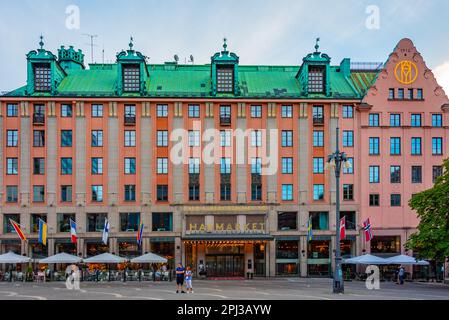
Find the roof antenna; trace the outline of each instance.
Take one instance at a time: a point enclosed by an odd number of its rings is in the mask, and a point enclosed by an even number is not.
[[[319,47],[320,38],[316,38],[315,53],[318,53]]]
[[[44,44],[43,40],[44,38],[42,34],[40,36],[40,43],[39,41],[40,50],[43,50]]]
[[[94,44],[94,39],[98,37],[98,35],[86,34],[82,34],[85,36],[86,36],[90,38],[91,54],[91,62],[93,65],[94,61],[94,47],[96,47],[99,45]]]

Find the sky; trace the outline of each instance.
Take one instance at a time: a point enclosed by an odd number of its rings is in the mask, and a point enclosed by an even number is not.
[[[0,92],[16,89],[26,83],[26,54],[31,50],[38,48],[39,36],[44,35],[45,48],[56,54],[59,47],[72,45],[86,54],[86,62],[91,62],[90,38],[85,34],[95,34],[94,62],[103,62],[103,48],[105,62],[114,62],[117,52],[128,48],[130,36],[134,37],[134,48],[150,58],[149,63],[161,63],[172,60],[176,53],[182,62],[193,54],[196,65],[210,63],[210,57],[222,48],[224,36],[228,39],[228,49],[238,55],[242,65],[300,65],[304,56],[314,50],[315,38],[320,37],[320,51],[327,53],[332,59],[332,64],[339,64],[343,58],[348,57],[355,61],[384,62],[401,38],[407,37],[412,39],[428,65],[435,73],[440,84],[449,94],[449,43],[447,36],[449,29],[449,0],[325,0],[317,1],[305,0],[141,0],[0,0]]]

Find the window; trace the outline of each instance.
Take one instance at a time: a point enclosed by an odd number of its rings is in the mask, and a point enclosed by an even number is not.
[[[436,137],[432,138],[432,155],[442,155],[443,153],[443,149],[442,143],[443,145],[443,139],[440,137]]]
[[[251,130],[251,147],[261,147],[262,145],[262,131],[257,130],[253,130],[252,132]]]
[[[401,153],[401,138],[399,137],[391,137],[390,140],[390,154],[393,155],[400,155]]]
[[[405,89],[401,88],[399,89],[398,90],[398,99],[403,100],[404,98],[404,90]]]
[[[16,186],[6,186],[6,202],[9,203],[17,203],[18,201],[18,187]]]
[[[189,158],[189,174],[199,174],[200,172],[200,158]]]
[[[411,179],[412,183],[422,183],[422,166],[412,166],[411,169]]]
[[[379,138],[377,137],[370,137],[369,140],[369,154],[372,155],[378,155],[380,154],[380,150],[379,145],[380,145]]]
[[[293,201],[293,185],[291,184],[283,184],[282,187],[282,200],[285,201]]]
[[[390,198],[391,200],[391,207],[397,207],[401,206],[401,194],[391,194]]]
[[[346,174],[353,174],[354,172],[354,158],[350,157],[348,159],[347,157],[347,162],[351,165],[350,168],[343,167],[343,173]]]
[[[395,99],[395,90],[391,88],[389,90],[389,98],[390,100]]]
[[[432,126],[435,127],[442,127],[442,115],[440,114],[433,114],[432,117]]]
[[[230,201],[231,199],[231,184],[229,183],[221,183],[220,186],[220,200],[223,201]]]
[[[7,175],[17,175],[18,173],[18,158],[7,158]]]
[[[124,188],[124,201],[127,202],[131,202],[136,200],[136,186],[134,185],[125,185]]]
[[[399,114],[390,114],[390,126],[393,127],[400,127],[401,125],[401,115]]]
[[[136,106],[134,105],[125,105],[125,117],[136,117]]]
[[[103,145],[103,131],[101,130],[95,130],[91,132],[91,140],[92,138],[91,145],[93,147],[102,147]]]
[[[292,147],[293,145],[293,131],[289,130],[287,131],[282,131],[281,135],[282,137],[282,147]]]
[[[221,158],[220,165],[220,173],[223,174],[230,174],[231,172],[231,158]]]
[[[315,230],[328,230],[329,228],[329,216],[328,212],[310,212],[310,216],[312,221],[312,229]]]
[[[40,64],[34,64],[34,79],[35,91],[42,92],[47,92],[51,90],[51,86],[52,82],[51,77],[51,68],[50,64],[44,63]]]
[[[168,131],[164,130],[160,131],[157,131],[157,146],[160,147],[167,147],[168,145]],[[191,137],[191,132],[193,131],[189,131],[189,145],[190,147]]]
[[[254,174],[261,174],[262,167],[262,163],[261,158],[251,158],[251,173]]]
[[[313,106],[313,123],[316,124],[321,125],[319,124],[324,124],[324,107],[322,106]]]
[[[189,105],[188,108],[188,117],[191,118],[199,118],[200,116],[200,106],[198,105]]]
[[[380,181],[380,176],[379,171],[380,173],[380,167],[378,166],[370,166],[369,169],[369,182],[372,183],[379,183]]]
[[[36,185],[38,186],[33,186],[33,202],[44,202],[45,196],[45,188],[44,186]]]
[[[140,222],[140,213],[120,213],[120,231],[123,232],[136,232],[139,230]]]
[[[414,155],[421,155],[422,153],[422,138],[418,137],[412,137],[411,140],[411,154]]]
[[[125,147],[135,147],[136,145],[136,132],[132,130],[130,131],[125,131],[124,141]]]
[[[353,107],[351,106],[345,106],[341,107],[343,108],[343,118],[353,118]]]
[[[410,100],[413,100],[414,98],[414,89],[410,88],[412,89],[408,89],[408,97],[406,97]]]
[[[168,201],[168,186],[166,185],[157,185],[157,201],[164,201],[164,202]]]
[[[61,186],[61,202],[65,202],[67,203],[72,202],[72,186]]]
[[[377,207],[380,206],[380,195],[378,194],[370,194],[369,197],[369,206],[373,207]]]
[[[380,123],[379,118],[379,114],[369,114],[369,126],[372,127],[379,127]]]
[[[354,200],[354,185],[352,184],[344,184],[343,187],[343,200],[347,201],[351,201]]]
[[[423,90],[421,89],[417,89],[417,99],[419,100],[423,100]]]
[[[158,213],[154,212],[156,213],[152,213],[152,231],[155,232],[168,232],[173,231],[173,213]]]
[[[343,147],[353,147],[354,145],[354,132],[352,131],[343,131]]]
[[[325,80],[324,77],[325,72],[323,67],[319,66],[309,66],[308,79],[308,89],[309,93],[324,93]]]
[[[64,175],[71,175],[72,173],[72,158],[61,158],[61,174]]]
[[[91,107],[91,114],[93,118],[98,118],[103,117],[103,105],[99,104],[93,104]]]
[[[221,131],[220,132],[220,146],[223,147],[230,147],[231,145],[232,135],[232,131],[228,130],[223,130]]]
[[[68,214],[58,213],[57,216],[57,231],[63,233],[70,232],[71,228],[70,224],[70,220],[76,222],[75,217],[76,219],[76,215],[74,214]]]
[[[124,164],[125,168],[124,167],[125,174],[129,175],[134,174],[136,174],[136,158],[125,158]]]
[[[437,179],[443,175],[443,167],[441,166],[433,166],[432,172],[432,176],[433,182],[434,184],[437,180]]]
[[[168,158],[158,158],[157,161],[157,174],[168,174]]]
[[[95,175],[99,175],[103,174],[103,158],[92,158],[91,161],[91,173]]]
[[[262,116],[262,106],[258,105],[252,105],[251,108],[251,117],[254,118],[261,118]]]
[[[122,71],[123,69],[123,90],[126,92],[139,92],[140,90],[140,66],[138,65],[131,64],[129,65],[124,65]]]
[[[72,147],[72,130],[62,130],[61,133],[61,147]]]
[[[293,174],[293,158],[289,157],[283,157],[282,160],[282,174]]]
[[[220,106],[220,118],[221,124],[230,124],[231,118],[231,106],[227,105],[224,105]]]
[[[421,121],[422,117],[421,114],[412,114],[411,117],[411,126],[414,127],[421,127],[422,123],[421,125]]]
[[[254,201],[261,201],[262,199],[262,184],[260,183],[252,183],[251,186],[251,200]]]
[[[233,93],[234,89],[234,70],[233,66],[227,66],[217,65],[217,76],[216,74],[217,92],[220,93]]]
[[[44,147],[45,145],[45,131],[41,130],[34,130],[33,133],[33,146],[36,147]]]
[[[89,213],[86,215],[87,219],[87,232],[103,232],[104,228],[104,225],[107,218],[107,213]]]
[[[324,158],[313,158],[313,173],[316,174],[323,174],[324,172]]]
[[[390,166],[390,183],[401,183],[401,167],[399,166]]]
[[[316,147],[324,147],[324,131],[314,131],[313,134],[313,146]]]
[[[44,220],[42,221],[47,222],[47,216],[44,214],[31,214],[30,221],[30,233],[34,233],[35,234],[39,232],[39,220]]]
[[[92,195],[92,202],[103,202],[103,186],[101,185],[94,185],[91,187]]]
[[[71,118],[72,116],[72,105],[68,104],[62,104],[61,107],[61,117],[67,118]]]
[[[7,146],[10,147],[17,147],[18,145],[18,130],[7,130]]]
[[[164,118],[168,117],[168,105],[157,105],[156,108],[156,113],[158,118]]]
[[[343,211],[341,212],[340,213],[340,217],[345,217],[346,222],[346,226],[345,224],[347,230],[356,230],[357,228],[356,216],[356,212],[350,211]]]
[[[6,234],[12,233],[16,233],[14,228],[10,222],[10,220],[12,220],[19,224],[20,224],[20,215],[18,214],[4,214],[3,217],[3,233]]]
[[[16,104],[7,104],[7,117],[18,117],[18,105]]]
[[[280,231],[284,231],[297,230],[297,217],[298,213],[296,212],[279,212],[278,217],[278,230]]]
[[[324,185],[320,184],[315,184],[313,187],[313,200],[317,201],[318,200],[323,200],[324,198]]]
[[[194,182],[196,183],[189,183],[189,201],[199,201],[200,199],[200,187],[198,182]]]
[[[374,254],[400,254],[401,250],[401,241],[400,236],[374,236],[374,237],[371,241],[371,252]]]
[[[34,158],[33,161],[33,174],[36,175],[44,175],[45,173],[45,159],[43,158]]]
[[[189,147],[199,147],[200,145],[200,131],[189,131],[188,134],[188,139]],[[162,142],[166,144],[163,146],[167,146],[167,142],[165,142],[167,139],[168,133],[166,130],[166,136],[161,139],[164,141]]]
[[[282,105],[281,110],[281,117],[284,118],[292,118],[293,116],[293,107],[290,105]]]

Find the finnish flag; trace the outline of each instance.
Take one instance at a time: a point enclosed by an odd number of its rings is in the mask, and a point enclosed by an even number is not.
[[[103,243],[106,245],[108,244],[108,239],[110,227],[110,225],[107,219],[105,221],[103,233],[102,238]]]

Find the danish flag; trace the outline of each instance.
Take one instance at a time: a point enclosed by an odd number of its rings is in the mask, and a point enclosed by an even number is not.
[[[346,216],[343,216],[340,221],[340,240],[342,240],[346,238]]]

